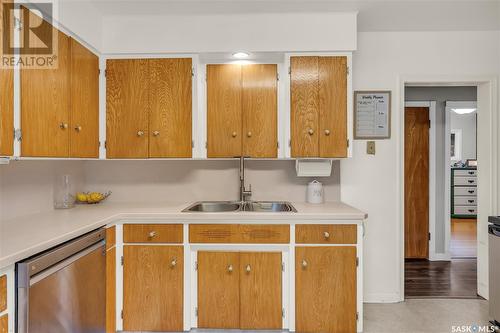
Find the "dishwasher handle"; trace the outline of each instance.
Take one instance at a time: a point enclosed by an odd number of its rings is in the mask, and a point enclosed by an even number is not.
[[[500,237],[500,226],[493,224],[488,226],[488,233],[494,236]]]

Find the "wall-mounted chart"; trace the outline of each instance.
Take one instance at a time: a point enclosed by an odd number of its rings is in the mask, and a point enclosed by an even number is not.
[[[390,121],[391,105],[391,91],[355,91],[354,96],[354,104],[355,108],[354,113],[354,139],[386,139],[390,138],[391,125]]]

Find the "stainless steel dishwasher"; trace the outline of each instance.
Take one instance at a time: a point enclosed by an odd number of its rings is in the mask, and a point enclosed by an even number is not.
[[[100,333],[105,331],[105,229],[99,229],[55,248],[47,252],[16,264],[16,289],[17,314],[16,318],[17,333]]]
[[[489,313],[491,322],[495,325],[500,325],[500,287],[499,283],[500,279],[500,216],[489,216],[489,222],[492,223],[488,225],[489,241]]]

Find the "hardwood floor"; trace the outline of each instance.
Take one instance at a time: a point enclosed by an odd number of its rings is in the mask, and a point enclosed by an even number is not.
[[[405,260],[405,298],[477,298],[477,259],[454,259],[450,261]]]
[[[451,230],[450,253],[452,258],[477,258],[477,219],[451,219]]]

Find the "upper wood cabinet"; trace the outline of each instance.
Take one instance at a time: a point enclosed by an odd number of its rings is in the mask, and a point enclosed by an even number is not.
[[[0,156],[9,156],[13,155],[13,146],[14,128],[13,109],[14,100],[13,91],[14,91],[13,84],[13,68],[4,68],[0,67],[0,141]],[[1,7],[0,14],[0,34],[3,34],[4,25],[3,16],[3,7]],[[4,1],[0,0],[0,6],[2,6]]]
[[[296,332],[323,333],[355,333],[357,326],[357,300],[356,293],[357,287],[356,246],[331,246],[311,247],[296,247],[295,254],[295,274]]]
[[[43,69],[21,68],[21,127],[22,131],[21,150],[21,156],[42,157],[88,157],[97,158],[99,147],[98,118],[99,74],[98,57],[71,38],[53,27],[56,31],[58,40],[58,67],[54,69]]]
[[[164,59],[115,59],[107,61],[106,77],[107,143],[107,158],[132,158],[191,157],[192,153],[192,60],[188,58],[168,58]]]
[[[324,158],[347,157],[347,82],[348,72],[346,56],[291,56],[290,61],[290,83],[291,127],[291,157],[320,157]]]
[[[235,64],[223,64],[219,65],[207,65],[207,157],[227,157],[244,156],[270,158],[277,156],[277,65],[271,64],[240,65]]]

